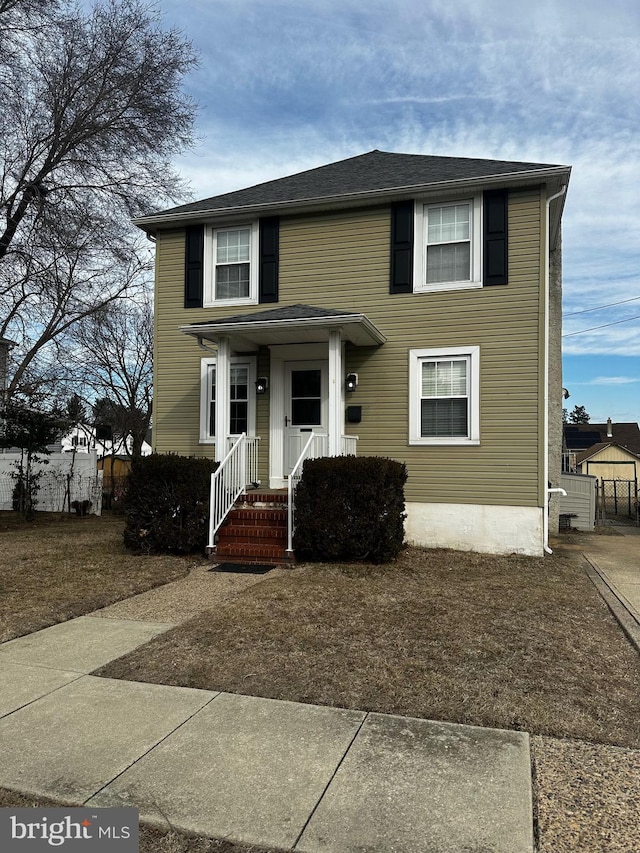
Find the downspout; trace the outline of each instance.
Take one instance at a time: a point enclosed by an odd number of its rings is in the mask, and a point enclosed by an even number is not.
[[[552,201],[565,194],[567,189],[566,184],[558,192],[546,200],[546,239],[545,278],[544,282],[545,290],[545,323],[544,346],[544,423],[543,427],[544,439],[544,463],[543,540],[544,553],[552,554],[553,552],[548,543],[549,539],[549,498],[551,493],[566,493],[563,489],[549,488],[549,396],[550,322],[549,317],[550,301],[550,206]]]

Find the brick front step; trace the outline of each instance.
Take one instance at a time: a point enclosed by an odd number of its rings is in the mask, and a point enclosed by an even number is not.
[[[293,558],[287,554],[285,547],[274,545],[258,545],[247,543],[219,543],[210,558],[219,562],[256,563],[272,562],[277,563],[285,563],[292,562]]]
[[[239,499],[238,503],[241,505],[242,503],[251,504],[259,503],[272,504],[278,506],[282,506],[286,507],[288,502],[288,495],[286,491],[282,492],[248,492]]]
[[[286,525],[277,527],[269,526],[237,525],[232,522],[219,530],[219,541],[249,541],[271,539],[277,544],[286,544],[287,538],[287,530]]]
[[[229,524],[237,526],[254,526],[277,527],[287,527],[287,509],[254,509],[236,508],[231,511],[228,516],[225,524]]]
[[[231,562],[250,562],[256,563],[273,562],[280,563],[293,561],[292,556],[286,553],[287,537],[287,520],[288,516],[286,492],[250,492],[242,496],[230,513],[218,532],[217,544],[211,558]]]

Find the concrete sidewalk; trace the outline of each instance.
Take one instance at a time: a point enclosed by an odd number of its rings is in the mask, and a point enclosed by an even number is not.
[[[118,805],[137,806],[143,820],[245,843],[317,853],[349,851],[435,853],[476,850],[486,853],[533,853],[530,759],[528,734],[206,691],[92,677],[87,673],[171,627],[168,623],[149,623],[85,616],[0,645],[0,786],[69,803],[100,807]]]
[[[630,640],[640,652],[640,527],[621,526],[614,528],[619,535],[592,535],[578,539],[589,565],[588,573]]]

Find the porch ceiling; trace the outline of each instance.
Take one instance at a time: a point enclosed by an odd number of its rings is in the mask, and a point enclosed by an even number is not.
[[[342,333],[342,337],[356,346],[380,346],[387,339],[374,324],[362,313],[317,308],[305,305],[295,305],[287,307],[228,317],[219,320],[182,326],[181,331],[202,341],[217,343],[224,337],[229,338],[231,349],[236,352],[250,352],[264,345],[328,342],[330,332],[337,329]]]

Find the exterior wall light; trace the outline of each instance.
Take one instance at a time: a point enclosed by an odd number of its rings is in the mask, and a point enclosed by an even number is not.
[[[346,377],[346,389],[348,392],[352,392],[356,390],[358,383],[358,373],[349,373]]]
[[[268,388],[268,377],[258,377],[255,383],[256,391],[256,395],[261,395],[265,394]]]

